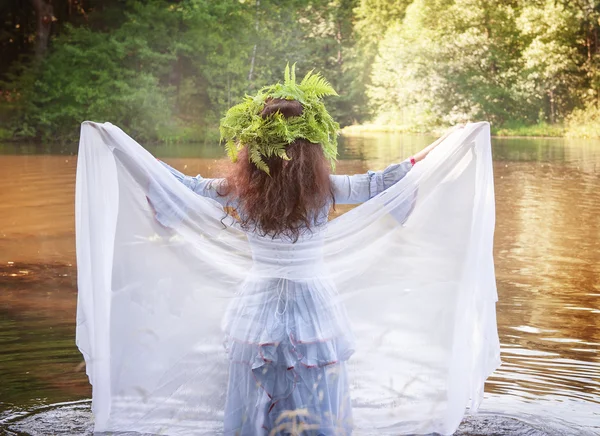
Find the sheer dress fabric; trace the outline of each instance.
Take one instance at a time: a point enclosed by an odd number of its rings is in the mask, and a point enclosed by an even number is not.
[[[451,134],[424,160],[412,167],[408,161],[374,172],[353,176],[332,176],[338,203],[362,203],[351,211],[328,222],[325,209],[321,214],[321,225],[295,243],[244,232],[231,217],[224,219],[223,198],[212,195],[220,180],[186,176],[160,162],[124,132],[110,123],[82,123],[76,190],[78,285],[77,343],[86,360],[86,370],[92,384],[95,431],[177,435],[216,434],[332,434],[379,435],[453,433],[467,410],[476,411],[482,398],[484,381],[500,363],[495,314],[496,293],[492,254],[494,201],[489,123],[473,123]]]
[[[300,280],[260,278],[247,280],[239,293],[245,297],[232,304],[225,321],[226,345],[229,357],[229,374],[224,416],[224,432],[229,435],[249,435],[267,434],[286,430],[286,423],[279,425],[281,416],[294,416],[297,425],[302,422],[302,434],[352,434],[352,413],[347,372],[345,363],[354,352],[354,344],[349,321],[342,305],[335,304],[335,284],[315,273],[315,278]],[[331,180],[336,204],[353,204],[365,202],[400,180],[413,167],[409,159],[401,163],[388,166],[385,170],[353,175],[332,175]],[[160,161],[177,179],[195,193],[215,200],[224,205],[236,205],[235,200],[219,194],[219,187],[226,181],[219,179],[187,176],[164,162]],[[150,199],[156,212],[157,219],[165,226],[171,225],[175,212],[151,189]],[[317,212],[317,225],[326,224],[330,205]]]

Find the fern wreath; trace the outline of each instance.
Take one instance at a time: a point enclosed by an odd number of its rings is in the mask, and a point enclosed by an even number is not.
[[[340,128],[325,108],[322,98],[326,96],[338,96],[336,92],[327,80],[319,73],[308,72],[299,84],[296,81],[295,63],[291,68],[287,63],[284,73],[284,82],[264,87],[254,96],[246,95],[241,103],[230,108],[221,120],[220,127],[221,143],[223,143],[229,157],[233,162],[237,161],[238,153],[243,147],[247,147],[249,159],[258,168],[269,174],[269,168],[264,159],[276,156],[285,160],[290,160],[286,153],[287,145],[300,138],[316,143],[321,144],[324,153],[334,170],[337,153],[337,139]],[[278,111],[264,118],[260,115],[268,98],[296,100],[304,106],[301,116],[286,118]]]

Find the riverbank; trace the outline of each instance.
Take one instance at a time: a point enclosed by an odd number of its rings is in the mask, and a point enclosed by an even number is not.
[[[156,134],[148,138],[138,129],[133,129],[128,126],[118,126],[131,136],[140,140],[145,144],[173,144],[196,143],[206,144],[207,143],[214,143],[219,141],[219,128],[209,128],[199,125],[181,125],[157,128]],[[57,135],[52,137],[21,136],[13,134],[10,129],[0,126],[0,142],[17,144],[21,143],[34,144],[66,144],[78,141],[79,135],[79,128],[75,129],[64,136]]]
[[[580,135],[575,135],[562,124],[550,124],[542,123],[535,125],[526,125],[511,123],[499,127],[492,125],[491,132],[493,136],[508,137],[563,137],[567,136],[578,137],[596,137],[598,136]],[[346,126],[342,130],[343,134],[351,135],[369,133],[401,133],[405,134],[416,133],[437,135],[441,135],[448,127],[439,127],[431,129],[421,129],[415,126],[405,125],[390,125],[368,124]]]
[[[527,125],[513,122],[499,126],[491,125],[491,132],[493,136],[502,137],[512,137],[516,138],[521,137],[533,138],[556,137],[584,138],[589,139],[600,139],[600,122],[596,122],[595,118],[589,119],[589,117],[584,120],[574,119],[565,124],[555,124],[541,123],[533,125]],[[350,135],[369,133],[400,133],[409,134],[416,133],[436,135],[441,135],[445,131],[447,127],[440,127],[429,129],[421,129],[415,126],[403,125],[362,124],[347,126],[342,129],[342,133]]]
[[[579,125],[549,124],[544,123],[533,125],[526,125],[511,123],[499,127],[492,125],[491,130],[492,135],[497,137],[530,138],[565,137],[594,139],[600,137],[600,124],[592,123]],[[217,128],[208,128],[204,126],[182,125],[179,126],[159,129],[157,138],[144,142],[155,144],[198,143],[219,142],[219,132]],[[425,129],[410,125],[375,124],[346,125],[341,132],[349,136],[373,133],[428,134],[434,136],[442,135],[448,127],[437,127],[429,129]],[[8,129],[0,127],[0,141],[7,142],[38,142],[30,137],[14,137]],[[68,142],[76,139],[76,134],[68,138],[55,137],[54,140],[45,138],[44,142]],[[127,127],[123,127],[124,131],[129,131]],[[129,132],[135,136],[137,132]]]

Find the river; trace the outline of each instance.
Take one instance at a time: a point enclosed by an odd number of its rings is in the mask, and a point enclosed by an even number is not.
[[[503,364],[489,380],[480,414],[465,419],[457,435],[580,435],[600,433],[600,141],[560,139],[493,138],[496,203],[495,261],[499,298],[497,312]],[[81,357],[74,343],[76,300],[77,296],[74,221],[74,200],[77,145],[0,144],[0,434],[90,434],[92,423],[89,398],[91,394]],[[405,158],[434,140],[427,136],[372,133],[342,138],[337,173],[357,173],[384,168],[388,164]],[[148,146],[149,151],[190,175],[216,176],[223,163],[221,150],[213,141],[202,144]]]

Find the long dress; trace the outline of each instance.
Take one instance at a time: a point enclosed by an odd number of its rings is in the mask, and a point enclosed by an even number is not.
[[[351,435],[453,434],[466,412],[476,412],[483,398],[484,382],[500,363],[495,308],[497,299],[493,259],[494,197],[489,123],[474,123],[454,132],[412,168],[406,161],[383,171],[351,176],[332,176],[337,203],[361,202],[350,211],[327,222],[325,209],[319,213],[320,224],[293,243],[244,231],[214,195],[219,181],[180,175],[166,167],[121,129],[109,123],[84,122],[82,128],[77,166],[75,213],[78,292],[76,342],[85,359],[91,385],[95,432],[178,436],[201,435]]]
[[[233,301],[224,321],[225,344],[230,362],[224,428],[226,435],[252,436],[284,431],[291,420],[307,435],[350,435],[352,431],[352,411],[346,362],[354,352],[354,340],[349,319],[342,304],[336,301],[334,284],[320,273],[322,266],[322,256],[317,249],[312,260],[303,266],[309,278],[303,279],[250,275],[240,289],[240,298]],[[368,201],[402,179],[412,167],[410,159],[389,166],[384,171],[369,171],[363,174],[330,176],[336,204],[355,204]],[[178,180],[197,194],[216,200],[224,206],[235,204],[234,200],[217,194],[223,179],[204,178],[199,175],[190,178],[161,160],[161,162]],[[164,200],[151,189],[149,195],[159,221],[169,227],[174,212]],[[291,263],[295,262],[293,242],[284,243],[277,254]],[[317,212],[317,226],[326,226],[330,205]],[[252,246],[253,237],[249,235],[250,244],[254,251],[261,250],[261,245]]]

